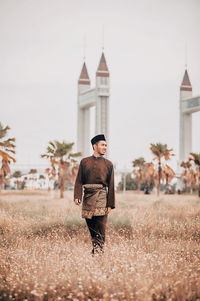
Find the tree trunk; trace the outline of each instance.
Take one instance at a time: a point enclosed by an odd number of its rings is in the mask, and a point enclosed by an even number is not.
[[[18,181],[14,182],[16,183],[17,189],[18,191]]]
[[[167,172],[166,177],[166,185],[168,188],[169,178],[169,174]]]
[[[0,193],[2,189],[3,179],[2,175],[0,175]]]
[[[160,194],[160,187],[161,173],[161,163],[159,159],[159,163],[157,164],[159,164],[158,169],[158,181],[157,196],[161,195]]]
[[[165,190],[166,188],[166,193],[169,193],[169,175],[170,174],[166,173],[166,185]]]
[[[62,186],[60,189],[60,198],[64,198],[64,190]]]
[[[62,159],[60,160],[59,169],[58,180],[60,192],[60,198],[64,198],[64,163]]]
[[[123,178],[123,192],[127,191],[126,190],[126,173],[124,171]]]
[[[64,198],[64,181],[61,177],[60,182],[60,198]]]
[[[198,172],[199,170],[198,174],[199,172],[198,177],[198,195],[200,198],[200,167],[199,165],[199,169]]]

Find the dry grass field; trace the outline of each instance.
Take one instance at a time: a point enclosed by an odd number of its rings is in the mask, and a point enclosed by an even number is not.
[[[80,207],[74,205],[72,201],[72,192],[66,192],[64,200],[60,200],[55,192],[19,192],[0,192],[0,300],[108,300],[160,300],[187,301],[200,300],[200,199],[196,196],[161,195],[159,199],[154,195],[148,195],[128,193],[117,194],[116,208],[109,215],[104,255],[91,256],[91,242],[85,222],[80,215]]]

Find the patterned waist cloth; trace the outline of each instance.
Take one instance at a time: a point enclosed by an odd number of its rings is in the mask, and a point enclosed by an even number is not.
[[[94,216],[101,216],[107,214],[106,201],[107,203],[107,192],[106,187],[102,184],[85,184],[83,185],[84,189],[84,193],[82,207],[82,217],[91,219],[93,215]]]

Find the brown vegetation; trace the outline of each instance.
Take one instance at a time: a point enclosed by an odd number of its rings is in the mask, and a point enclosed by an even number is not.
[[[60,200],[54,192],[18,192],[5,192],[0,195],[0,299],[7,300],[146,300],[186,300],[191,301],[200,299],[200,202],[197,196],[191,196],[161,195],[159,199],[152,195],[147,195],[128,193],[117,194],[117,208],[112,211],[109,216],[104,256],[90,257],[91,243],[84,219],[80,218],[80,207],[75,206],[72,201],[72,192],[67,192],[65,199]]]

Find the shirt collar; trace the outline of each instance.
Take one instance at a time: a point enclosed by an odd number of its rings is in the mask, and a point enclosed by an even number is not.
[[[103,158],[103,156],[97,157],[96,158],[93,154],[92,157],[97,160],[99,160]]]

